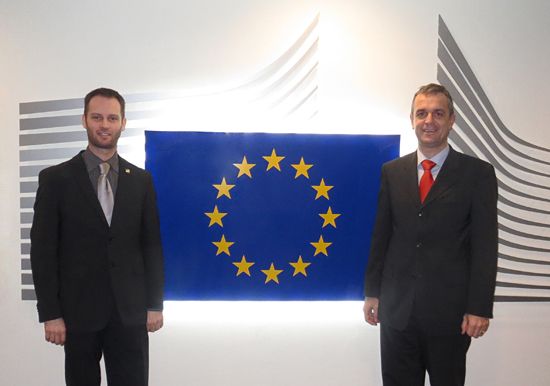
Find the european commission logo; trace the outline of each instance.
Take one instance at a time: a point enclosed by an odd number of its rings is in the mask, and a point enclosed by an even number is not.
[[[379,173],[382,163],[398,156],[399,138],[395,136],[308,135],[290,134],[164,132],[146,132],[146,166],[155,180],[166,263],[166,298],[172,300],[308,300],[362,299],[364,270],[366,266],[379,182]]]

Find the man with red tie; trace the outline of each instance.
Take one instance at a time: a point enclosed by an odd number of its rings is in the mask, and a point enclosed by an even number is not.
[[[384,386],[423,386],[427,370],[432,386],[464,385],[466,356],[472,338],[479,338],[487,331],[492,313],[496,277],[498,236],[497,227],[497,183],[494,169],[489,163],[456,151],[448,145],[447,139],[455,120],[452,97],[442,85],[428,84],[420,88],[413,98],[410,119],[418,141],[417,151],[385,164],[382,170],[377,212],[365,281],[364,319],[371,325],[381,324],[380,338],[381,344],[382,377]]]

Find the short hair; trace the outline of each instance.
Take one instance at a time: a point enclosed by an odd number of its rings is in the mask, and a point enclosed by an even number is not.
[[[121,111],[121,116],[124,120],[125,116],[125,101],[123,97],[115,90],[109,88],[101,87],[103,88],[98,88],[91,91],[85,96],[84,103],[84,115],[86,116],[88,112],[89,104],[92,98],[96,96],[101,96],[107,98],[115,98],[119,102]]]
[[[450,94],[446,88],[442,85],[433,83],[429,83],[429,84],[421,86],[415,94],[412,100],[411,107],[411,116],[413,115],[414,109],[414,102],[417,96],[423,94],[421,95],[443,94],[447,99],[448,103],[448,107],[450,115],[454,115],[454,107],[452,98]]]

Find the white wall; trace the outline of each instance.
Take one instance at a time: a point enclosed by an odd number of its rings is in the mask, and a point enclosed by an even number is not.
[[[41,326],[37,322],[34,302],[21,302],[19,235],[18,103],[24,102],[81,97],[90,89],[104,85],[129,93],[209,88],[234,83],[251,76],[281,55],[320,11],[319,116],[313,124],[320,127],[363,132],[403,133],[405,141],[411,141],[407,118],[411,95],[420,84],[436,80],[437,16],[441,14],[503,121],[520,137],[550,148],[549,118],[550,82],[550,50],[548,46],[550,3],[540,0],[506,3],[497,0],[475,1],[338,0],[312,1],[277,1],[243,0],[223,1],[159,0],[149,3],[122,0],[85,2],[62,0],[0,1],[0,129],[2,134],[0,157],[0,303],[3,311],[0,320],[0,382],[4,385],[60,385],[63,381],[63,350],[43,342]],[[166,327],[151,338],[151,385],[178,385],[381,385],[379,371],[378,330],[363,323],[360,303],[353,303],[253,304],[196,303],[167,305]],[[498,303],[491,332],[481,340],[474,342],[470,351],[468,379],[471,385],[547,385],[550,381],[547,359],[550,355],[550,308],[547,303],[515,304]]]

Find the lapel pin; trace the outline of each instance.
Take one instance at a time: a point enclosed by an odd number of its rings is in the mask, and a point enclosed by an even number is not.
[[[128,168],[126,168],[125,171],[126,174],[130,174],[131,170]]]

